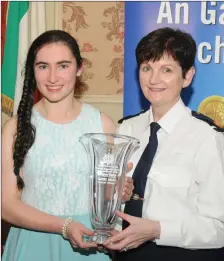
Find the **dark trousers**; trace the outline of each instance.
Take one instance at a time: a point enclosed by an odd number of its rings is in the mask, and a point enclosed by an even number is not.
[[[164,261],[168,260],[175,261],[224,261],[224,248],[218,249],[208,249],[192,250],[174,247],[161,246],[157,246],[155,242],[147,242],[141,246],[136,249],[132,249],[126,252],[116,252],[114,261]]]

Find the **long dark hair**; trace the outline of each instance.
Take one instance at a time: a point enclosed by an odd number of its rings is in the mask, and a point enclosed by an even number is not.
[[[17,129],[13,153],[14,169],[14,173],[17,178],[17,185],[20,190],[24,188],[24,182],[20,175],[20,170],[24,163],[25,158],[29,150],[33,144],[35,139],[35,127],[31,123],[32,108],[34,104],[34,93],[36,89],[36,82],[34,74],[34,64],[36,56],[39,50],[44,46],[52,43],[56,43],[60,42],[65,44],[71,51],[76,59],[77,67],[80,68],[82,64],[82,56],[81,58],[79,47],[75,39],[69,34],[64,31],[58,30],[52,30],[45,32],[35,39],[31,45],[28,52],[24,70],[24,80],[22,97],[18,108],[17,115]]]

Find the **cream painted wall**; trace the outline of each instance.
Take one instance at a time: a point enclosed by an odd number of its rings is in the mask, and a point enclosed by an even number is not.
[[[6,114],[2,112],[1,115],[1,121],[2,127],[3,125],[9,118],[10,117]]]
[[[62,29],[62,14],[63,2],[57,1],[59,2],[54,2],[55,1],[51,2],[45,2],[46,12],[46,16],[47,30],[58,29]]]
[[[76,97],[82,102],[90,104],[106,114],[111,117],[111,118],[115,123],[117,127],[118,125],[118,120],[122,118],[123,112],[123,96],[111,95],[85,95],[81,98]]]

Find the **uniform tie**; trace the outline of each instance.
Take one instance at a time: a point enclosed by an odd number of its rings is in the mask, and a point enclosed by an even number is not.
[[[143,198],[147,179],[147,176],[151,168],[152,164],[158,145],[157,133],[160,128],[159,124],[153,121],[150,125],[150,134],[149,141],[137,165],[133,174],[134,185],[135,187],[134,194],[140,195],[138,196],[142,198]]]
[[[155,122],[151,122],[150,127],[151,132],[150,134],[149,141],[135,169],[133,174],[134,186],[133,197],[130,201],[126,202],[125,208],[124,211],[126,213],[134,216],[141,217],[142,215],[143,200],[136,200],[139,198],[143,198],[144,196],[145,188],[148,174],[151,168],[154,156],[155,156],[158,145],[157,133],[160,128],[159,124]],[[128,224],[125,220],[123,223],[123,228],[127,227],[129,225]]]

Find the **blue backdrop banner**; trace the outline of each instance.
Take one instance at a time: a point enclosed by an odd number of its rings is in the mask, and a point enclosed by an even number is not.
[[[135,114],[148,107],[149,105],[142,95],[138,81],[138,73],[135,55],[135,48],[142,37],[157,28],[166,27],[178,28],[191,34],[195,40],[197,45],[197,53],[195,65],[196,69],[196,73],[193,81],[190,87],[186,88],[183,92],[182,98],[187,106],[196,111],[201,106],[201,111],[206,110],[208,116],[212,117],[215,112],[212,108],[216,105],[216,112],[220,111],[218,120],[224,124],[224,44],[224,2],[158,2],[125,2],[125,18],[124,71],[124,116]]]

